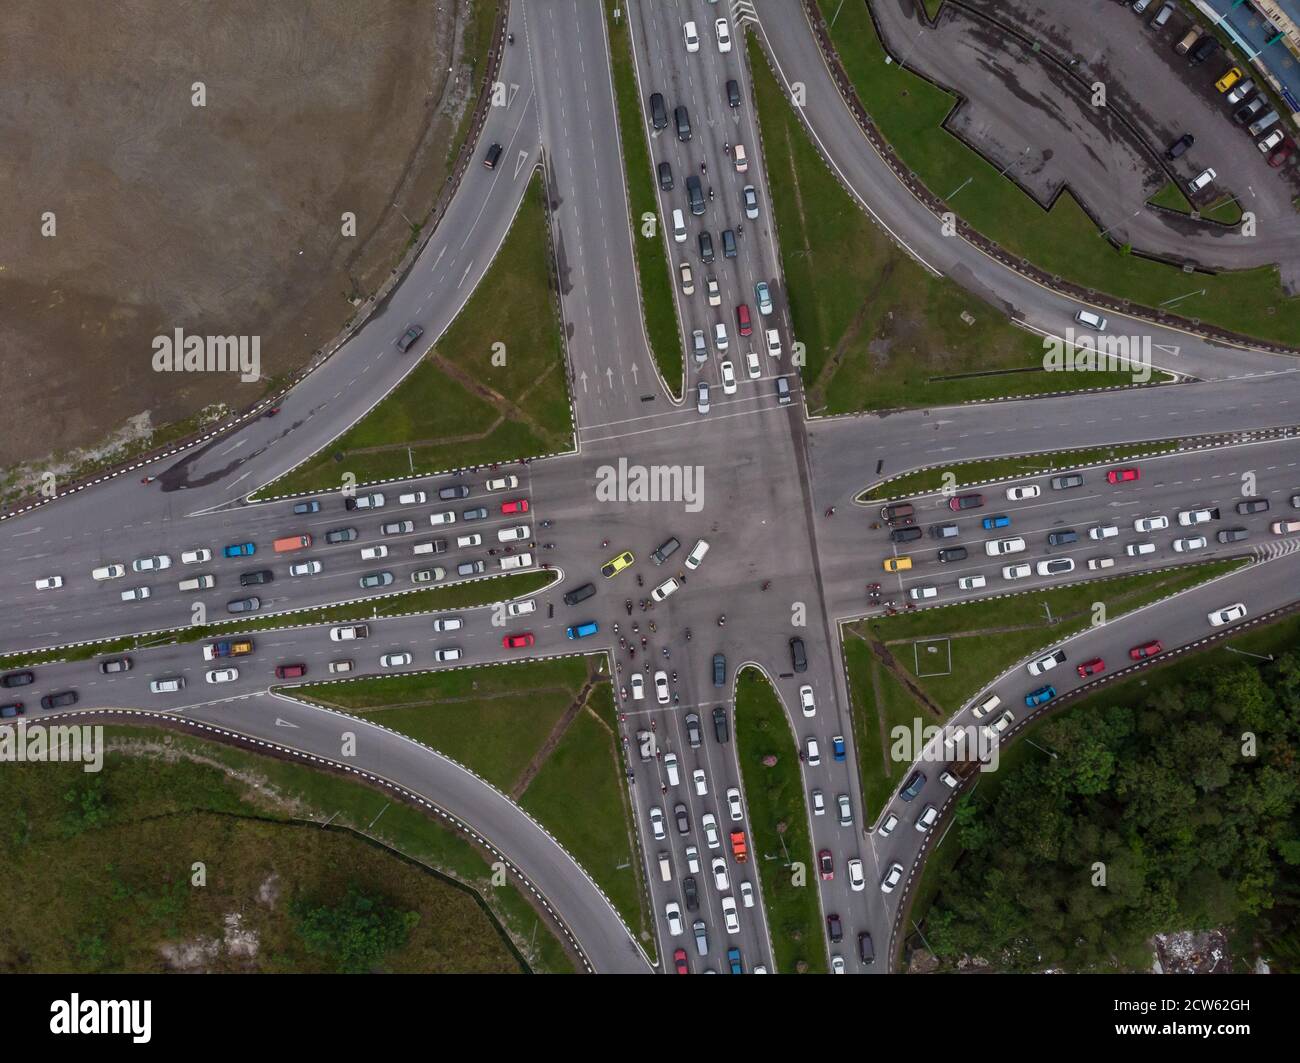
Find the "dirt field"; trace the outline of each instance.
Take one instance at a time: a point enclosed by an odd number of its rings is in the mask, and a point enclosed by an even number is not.
[[[372,293],[399,259],[412,235],[406,219],[422,220],[445,182],[461,115],[471,103],[472,63],[487,47],[477,39],[496,0],[221,0],[123,0],[107,5],[88,0],[7,0],[0,28],[0,100],[0,187],[0,371],[6,403],[0,427],[0,465],[12,483],[15,466],[102,445],[114,437],[187,418],[214,403],[242,406],[266,391],[269,380],[304,363],[352,317],[351,297]],[[188,334],[261,336],[261,381],[240,384],[237,374],[162,374],[152,371],[153,338],[181,328]],[[356,237],[345,238],[340,231],[344,211],[357,213]],[[206,107],[192,106],[195,81],[205,85]],[[41,234],[46,210],[56,216],[56,235]]]

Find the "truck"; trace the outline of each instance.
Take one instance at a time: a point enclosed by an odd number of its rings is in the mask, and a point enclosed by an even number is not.
[[[248,639],[224,639],[212,642],[203,647],[203,655],[205,660],[223,659],[251,654],[254,648],[253,642]]]
[[[281,553],[294,551],[311,546],[313,540],[311,534],[298,534],[275,539],[272,547],[276,553]]]
[[[739,863],[743,863],[747,861],[748,853],[746,837],[743,830],[732,830],[729,836],[734,858]]]

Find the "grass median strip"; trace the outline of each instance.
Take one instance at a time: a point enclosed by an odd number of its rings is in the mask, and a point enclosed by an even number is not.
[[[828,969],[810,833],[795,738],[777,695],[764,676],[753,668],[743,670],[736,679],[735,738],[750,816],[751,858],[761,879],[761,891],[771,937],[777,973],[825,973]]]
[[[670,390],[679,395],[683,379],[683,342],[672,289],[673,280],[671,266],[665,252],[661,228],[667,225],[667,219],[657,217],[659,210],[632,54],[632,47],[625,9],[622,17],[614,19],[611,13],[619,7],[618,0],[606,0],[613,77],[632,233],[640,285],[646,331],[654,359]],[[644,230],[647,214],[658,220],[649,236]]]
[[[424,354],[420,365],[389,395],[341,437],[267,488],[266,495],[338,488],[345,473],[352,473],[359,483],[413,476],[569,449],[573,440],[563,343],[554,298],[554,283],[541,176],[534,175],[514,222],[490,269],[439,342]],[[422,340],[407,355],[392,349],[386,356],[397,358],[419,357]]]
[[[894,245],[842,188],[815,149],[772,74],[756,41],[749,39],[756,98],[795,340],[804,345],[807,361],[803,374],[810,410],[828,414],[929,405],[1133,384],[1133,374],[1110,371],[1060,372],[1045,370],[1045,339],[1013,324],[1004,313],[945,278],[935,277]]]
[[[978,231],[1013,254],[1062,279],[1151,308],[1167,306],[1212,325],[1283,344],[1300,345],[1300,298],[1286,296],[1276,267],[1189,276],[1181,268],[1124,253],[1099,235],[1098,227],[1070,194],[1062,194],[1047,212],[989,162],[943,128],[943,122],[958,102],[953,95],[887,58],[866,3],[817,0],[843,66],[874,123],[904,163],[936,196],[952,198],[951,208]],[[1231,220],[1234,211],[1214,214],[1216,220]]]

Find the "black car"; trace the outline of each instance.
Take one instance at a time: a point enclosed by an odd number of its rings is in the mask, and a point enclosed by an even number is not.
[[[470,495],[470,489],[467,485],[461,484],[455,484],[439,489],[438,496],[440,500],[454,500],[466,498]]]
[[[686,805],[682,803],[678,803],[674,809],[674,814],[677,828],[680,834],[686,835],[690,831],[690,823]]]
[[[702,739],[700,727],[700,720],[697,713],[689,713],[684,717],[684,721],[687,733],[688,743],[691,748],[697,748],[701,745]]]
[[[678,140],[681,142],[689,142],[692,138],[692,133],[688,110],[685,106],[680,105],[675,108],[674,115]]]
[[[0,687],[9,688],[28,685],[34,682],[35,677],[33,672],[29,671],[22,671],[7,674],[0,678]]]
[[[968,548],[957,546],[940,549],[937,553],[939,562],[943,563],[966,560],[968,556]]]
[[[726,91],[728,106],[732,108],[739,108],[741,104],[741,97],[738,82],[734,79],[728,79],[726,83]]]
[[[464,521],[468,522],[488,518],[488,510],[482,506],[464,510],[462,516]]]
[[[1048,544],[1052,546],[1059,546],[1071,544],[1078,541],[1078,536],[1076,531],[1072,529],[1064,529],[1049,533],[1048,540]]]
[[[984,495],[976,493],[973,493],[956,496],[948,501],[949,510],[958,511],[974,508],[978,508],[984,506]]]
[[[918,770],[914,772],[908,779],[904,787],[900,792],[900,798],[904,801],[911,801],[921,792],[927,780],[926,774]]]
[[[664,98],[660,92],[654,92],[650,98],[650,107],[653,127],[656,131],[665,128],[668,123]]]
[[[686,908],[691,911],[697,910],[699,906],[698,895],[698,890],[695,878],[692,876],[688,876],[683,879],[683,892]]]
[[[924,533],[920,527],[913,526],[909,527],[896,528],[890,531],[890,540],[895,543],[905,543],[921,539]]]
[[[490,170],[494,169],[500,159],[502,152],[502,148],[500,144],[492,143],[488,149],[484,159],[484,166]]]
[[[669,191],[673,189],[674,185],[674,181],[671,166],[669,162],[665,161],[658,164],[657,170],[659,186],[662,191]]]
[[[826,916],[826,922],[828,935],[830,942],[834,944],[842,941],[843,935],[842,925],[838,914],[831,913]]]
[[[1084,485],[1085,481],[1083,475],[1075,473],[1052,477],[1050,481],[1050,485],[1054,490],[1058,490],[1076,488]]]
[[[240,585],[244,587],[262,585],[272,582],[274,578],[272,570],[256,570],[243,573],[239,577]]]
[[[686,187],[690,212],[694,216],[702,216],[705,212],[705,199],[703,189],[700,180],[697,176],[692,175],[687,178]]]
[[[71,690],[67,690],[45,695],[40,702],[42,709],[51,709],[69,706],[77,703],[78,699],[77,693]]]
[[[713,711],[713,722],[715,730],[715,737],[718,743],[726,743],[729,739],[729,725],[724,707],[718,706]]]
[[[16,717],[24,714],[25,710],[22,702],[11,703],[0,705],[0,719],[7,719]]]
[[[698,236],[698,246],[700,255],[703,262],[707,264],[711,263],[715,260],[715,256],[711,234],[707,231],[702,231]]]
[[[587,583],[572,590],[564,595],[564,603],[571,606],[586,600],[595,595],[596,589],[593,583]]]
[[[335,544],[353,541],[358,538],[358,532],[356,528],[349,527],[328,530],[325,535],[325,542],[331,544]]]
[[[725,686],[726,680],[726,660],[725,655],[716,652],[713,656],[713,685],[718,688]]]
[[[423,332],[422,327],[414,325],[406,330],[403,334],[395,343],[400,352],[405,352],[419,339]]]
[[[1216,37],[1211,34],[1203,38],[1190,52],[1188,56],[1189,63],[1194,66],[1202,63],[1211,56],[1221,49],[1221,44]]]
[[[802,639],[798,637],[794,637],[789,640],[789,644],[793,670],[797,673],[801,673],[807,671],[807,661],[805,645]]]
[[[1249,531],[1245,528],[1234,528],[1221,530],[1217,534],[1218,541],[1225,544],[1247,540],[1249,537]]]
[[[858,934],[858,945],[859,957],[862,964],[867,965],[873,964],[874,960],[874,949],[872,939],[870,933],[866,932],[862,932]]]
[[[1266,499],[1247,499],[1236,504],[1236,512],[1242,515],[1246,515],[1269,511],[1269,501]]]
[[[1193,134],[1188,133],[1183,135],[1173,142],[1165,152],[1165,158],[1171,161],[1178,158],[1186,152],[1194,144],[1195,140]]]
[[[128,656],[120,656],[122,657],[108,658],[101,662],[99,666],[102,674],[114,674],[129,671],[133,665],[132,659]]]
[[[669,557],[679,549],[681,545],[679,540],[675,537],[671,537],[652,552],[651,556],[656,565],[662,565],[666,560]]]
[[[319,501],[315,500],[308,500],[293,504],[293,515],[299,515],[313,514],[320,511],[321,506]]]
[[[228,601],[226,607],[229,613],[236,614],[255,611],[260,608],[260,598],[253,596]]]

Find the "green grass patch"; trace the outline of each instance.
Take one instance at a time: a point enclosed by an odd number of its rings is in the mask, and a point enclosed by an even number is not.
[[[980,232],[1015,255],[1062,279],[1152,308],[1176,301],[1176,311],[1222,328],[1284,344],[1300,345],[1300,300],[1285,295],[1276,266],[1190,277],[1179,268],[1122,253],[1098,233],[1098,227],[1069,194],[1062,195],[1047,212],[995,167],[941,127],[957,98],[894,62],[888,63],[866,3],[818,0],[827,22],[836,17],[830,33],[847,74],[878,128],[910,170],[933,192]],[[1203,287],[1203,294],[1182,298]]]
[[[1241,221],[1243,213],[1239,200],[1231,194],[1225,194],[1200,211],[1203,218],[1232,226],[1236,225]]]
[[[913,472],[878,484],[858,495],[856,500],[864,503],[926,494],[943,489],[947,478],[950,474],[956,484],[974,484],[1006,477],[1030,477],[1100,463],[1129,461],[1152,453],[1175,449],[1181,440],[1154,440],[1069,451],[1048,452],[943,465]]]
[[[952,281],[932,275],[895,246],[844,191],[816,151],[766,63],[756,41],[750,40],[750,56],[794,333],[806,352],[804,379],[810,410],[828,414],[912,406],[934,406],[973,400],[1132,384],[1132,375],[1118,372],[1064,373],[1044,370],[1044,339],[1012,324],[1002,311],[974,297]]]
[[[1147,201],[1152,205],[1169,209],[1188,215],[1193,210],[1192,205],[1178,184],[1174,181],[1170,180],[1155,194]]]
[[[520,970],[518,961],[475,894],[483,895],[535,970],[571,971],[569,957],[513,884],[492,888],[486,860],[466,840],[419,812],[346,779],[171,732],[112,727],[105,730],[113,745],[101,774],[87,774],[71,764],[9,765],[0,780],[9,826],[0,839],[0,883],[15,896],[44,895],[48,918],[10,921],[0,940],[0,962],[7,970],[96,972],[194,970],[221,972],[308,972],[336,970],[361,956],[367,969],[401,972],[506,972]],[[389,912],[401,914],[404,929],[377,948],[357,949],[354,921],[335,920],[349,934],[323,950],[305,913],[339,907],[351,891],[359,891]],[[233,949],[228,932],[232,915],[251,950]],[[206,882],[195,885],[195,859],[202,860]]]
[[[450,468],[471,466],[571,448],[572,431],[563,344],[556,312],[542,179],[535,174],[509,233],[491,267],[452,325],[399,387],[353,427],[312,458],[273,483],[267,494],[339,488],[344,473],[352,473],[358,482],[427,475]]]
[[[610,39],[612,70],[630,216],[647,335],[653,357],[670,390],[680,395],[683,378],[683,342],[674,299],[672,267],[664,250],[663,230],[669,219],[659,218],[654,171],[646,142],[645,124],[635,74],[626,7],[617,21],[612,15],[620,0],[605,0]],[[643,219],[648,213],[657,219],[655,230],[649,237],[643,231]]]
[[[755,669],[743,669],[736,679],[735,737],[750,815],[751,856],[756,872],[762,876],[762,897],[771,934],[775,968],[783,973],[828,971],[825,940],[816,886],[816,873],[796,743],[780,701],[765,677]],[[797,880],[790,865],[802,864],[802,874]],[[775,760],[771,767],[764,764],[765,757]]]

